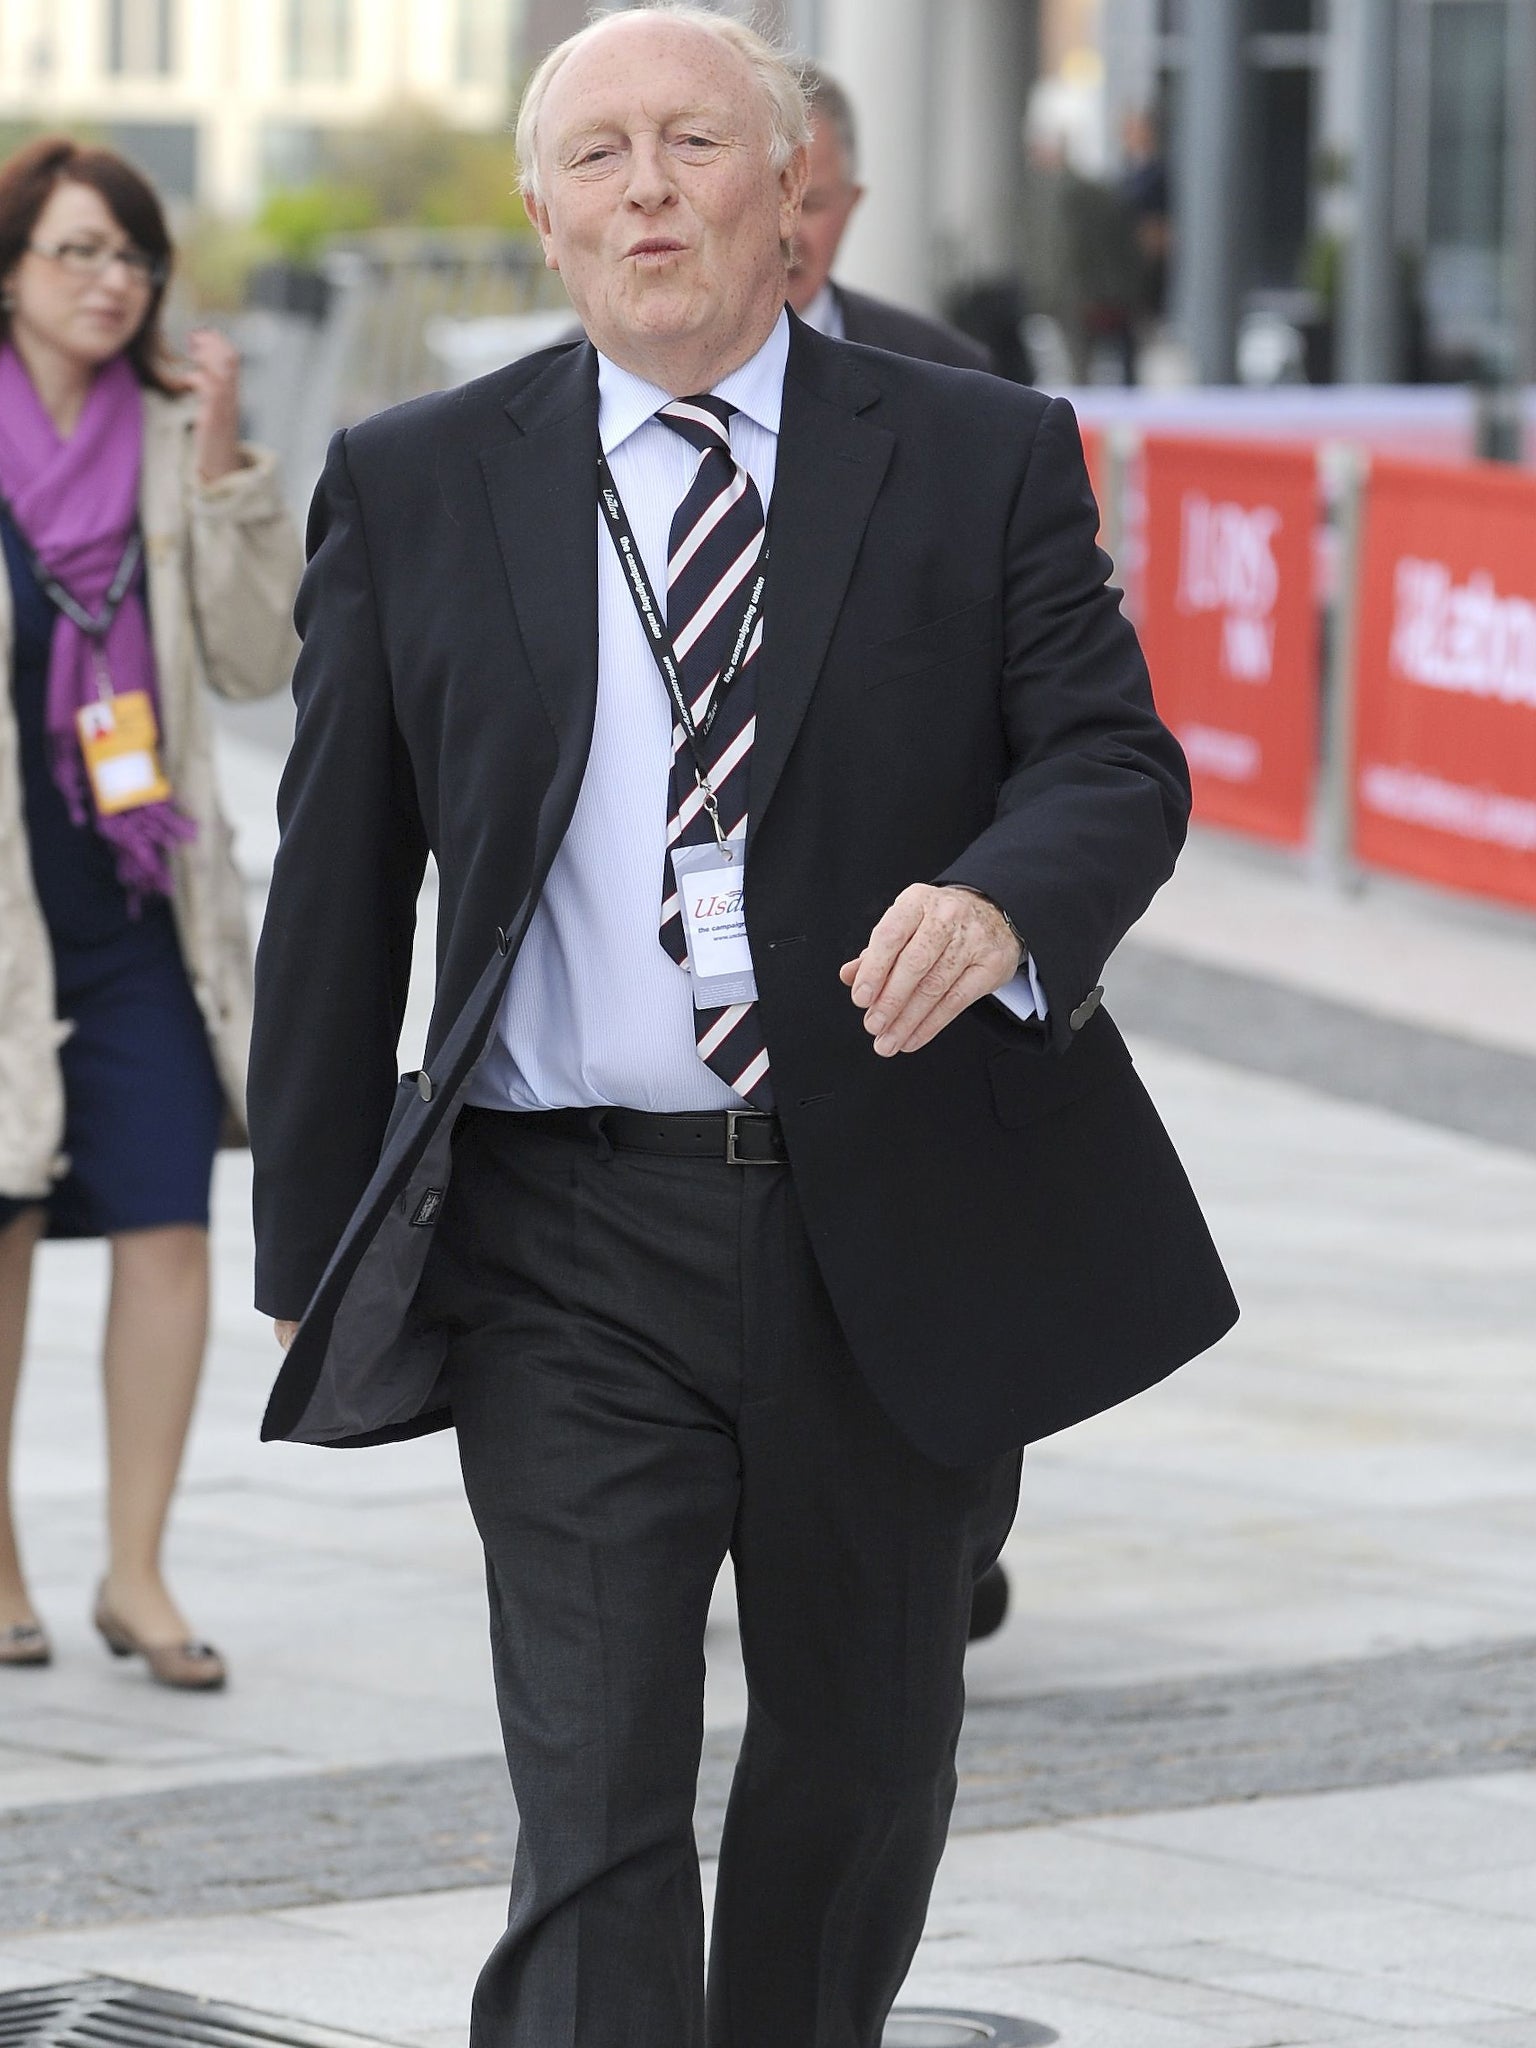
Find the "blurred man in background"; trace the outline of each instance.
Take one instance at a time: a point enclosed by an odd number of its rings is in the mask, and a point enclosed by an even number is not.
[[[956,328],[831,282],[831,274],[843,237],[865,190],[858,180],[857,130],[852,106],[842,87],[812,64],[802,74],[812,122],[809,177],[788,282],[788,303],[803,320],[824,334],[938,364],[983,371],[994,367],[989,351]]]

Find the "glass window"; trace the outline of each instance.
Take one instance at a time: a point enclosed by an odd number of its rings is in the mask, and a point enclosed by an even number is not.
[[[107,0],[107,71],[114,76],[170,76],[176,68],[175,32],[176,0]]]
[[[506,0],[457,0],[455,34],[454,75],[459,85],[505,86],[511,72],[511,27]]]
[[[133,161],[166,197],[194,201],[198,192],[199,142],[197,127],[188,123],[116,122],[107,125],[106,137],[111,146]]]
[[[1259,283],[1272,286],[1292,286],[1300,281],[1309,229],[1316,88],[1315,75],[1310,69],[1279,68],[1258,70],[1253,80],[1253,104],[1259,172],[1257,198]]]
[[[1250,23],[1253,32],[1264,34],[1308,34],[1321,25],[1317,19],[1320,11],[1318,0],[1253,0]]]
[[[340,82],[349,76],[352,63],[352,0],[287,0],[285,24],[285,66],[287,78],[295,82]]]
[[[1458,0],[1458,4],[1435,6],[1431,17],[1428,221],[1431,242],[1483,249],[1497,248],[1503,238],[1506,190],[1506,10],[1501,0]]]
[[[263,191],[269,191],[277,187],[306,185],[320,174],[323,152],[323,132],[312,125],[283,122],[263,123],[259,136],[259,172]]]

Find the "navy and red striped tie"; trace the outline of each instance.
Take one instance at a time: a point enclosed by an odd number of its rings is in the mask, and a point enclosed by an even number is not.
[[[761,499],[752,477],[732,456],[729,423],[735,408],[712,394],[679,399],[660,409],[656,418],[700,451],[700,465],[670,527],[666,615],[683,684],[696,725],[707,718],[716,684],[731,655],[764,542],[765,522]],[[763,633],[760,619],[744,660],[700,746],[723,830],[730,840],[745,836],[750,760],[755,731],[756,661]],[[698,1050],[706,1065],[757,1110],[771,1109],[774,1096],[756,1002],[694,1012]],[[672,846],[709,843],[715,834],[699,788],[694,754],[681,725],[674,720],[666,869],[660,925],[660,941],[674,961],[686,965],[686,946],[680,902],[670,858]]]

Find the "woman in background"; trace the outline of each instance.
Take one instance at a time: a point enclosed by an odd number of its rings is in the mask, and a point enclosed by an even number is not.
[[[269,458],[238,441],[238,358],[222,336],[195,334],[184,375],[168,368],[159,323],[173,250],[156,193],[122,157],[57,138],[31,143],[0,166],[0,635],[8,686],[0,695],[0,1665],[43,1665],[52,1651],[26,1587],[10,1508],[9,1453],[34,1248],[42,1235],[109,1238],[112,1279],[103,1353],[109,1474],[107,1568],[97,1593],[94,1622],[114,1655],[140,1654],[161,1683],[206,1690],[224,1683],[224,1661],[195,1637],[161,1575],[161,1545],[206,1346],[209,1297],[208,1219],[212,1161],[221,1136],[241,1135],[250,974],[242,891],[215,791],[211,733],[200,683],[231,699],[265,695],[283,685],[295,650],[290,619],[300,557]]]

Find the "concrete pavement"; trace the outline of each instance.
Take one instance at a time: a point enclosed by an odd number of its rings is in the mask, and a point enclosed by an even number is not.
[[[1536,1156],[1520,1112],[1536,1095],[1536,925],[1387,884],[1339,897],[1282,862],[1203,837],[1108,977],[1109,994],[1206,1203],[1246,1312],[1220,1349],[1140,1400],[1032,1450],[1009,1556],[1016,1606],[1006,1630],[971,1654],[972,1719],[959,1817],[907,2001],[1027,2015],[1075,2043],[1261,2048],[1264,2043],[1536,2042],[1536,1771],[1530,1751],[1536,1632]],[[248,1162],[230,1155],[217,1172],[217,1335],[173,1547],[178,1588],[235,1671],[226,1696],[179,1699],[108,1660],[85,1626],[100,1520],[94,1349],[104,1267],[99,1247],[50,1247],[43,1261],[21,1426],[20,1487],[35,1588],[61,1653],[52,1671],[6,1675],[0,1708],[0,1989],[104,1971],[403,2043],[462,2044],[468,1987],[503,1912],[506,1814],[482,1797],[497,1782],[478,1554],[444,1439],[351,1456],[255,1442],[274,1355],[269,1330],[249,1311]],[[231,725],[225,770],[255,895],[270,858],[273,732]],[[708,1801],[744,1707],[726,1588],[710,1636]],[[228,1849],[187,1897],[176,1815]],[[1475,1059],[1509,1116],[1459,1115]]]

